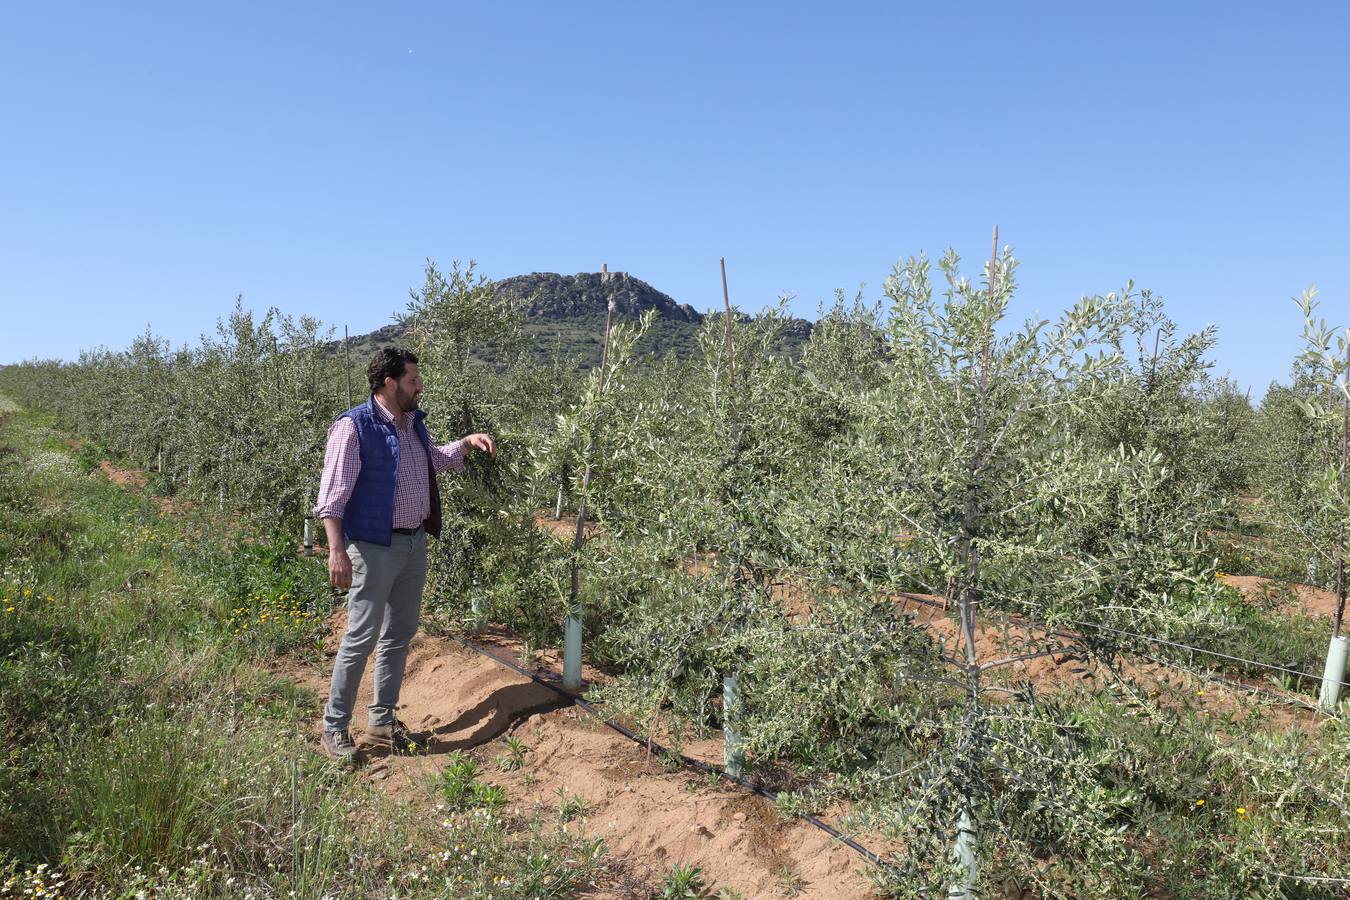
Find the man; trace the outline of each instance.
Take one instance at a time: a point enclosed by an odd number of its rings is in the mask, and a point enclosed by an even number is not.
[[[343,413],[329,430],[324,465],[315,515],[322,519],[328,539],[330,580],[337,588],[349,588],[347,628],[336,657],[323,728],[322,748],[336,759],[354,761],[356,750],[349,728],[356,694],[370,653],[375,649],[374,696],[368,711],[368,736],[402,754],[424,748],[424,739],[411,733],[395,716],[409,644],[418,627],[427,568],[426,535],[440,536],[441,508],[436,475],[448,469],[463,472],[463,452],[469,447],[495,456],[493,437],[479,432],[442,446],[432,444],[417,399],[423,389],[415,355],[401,348],[382,348],[375,353],[367,369],[371,395],[367,402]]]

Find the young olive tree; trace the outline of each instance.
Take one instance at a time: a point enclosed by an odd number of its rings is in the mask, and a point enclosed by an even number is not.
[[[1049,622],[1105,615],[1116,600],[1099,573],[1101,558],[1076,550],[1071,540],[1087,504],[1099,498],[1103,483],[1122,481],[1121,467],[1157,473],[1162,464],[1152,459],[1102,457],[1081,434],[1082,407],[1097,401],[1121,369],[1118,343],[1124,304],[1118,296],[1085,298],[1056,323],[1032,322],[1009,332],[1000,329],[1014,286],[1015,261],[1006,253],[991,261],[983,288],[961,277],[957,256],[949,252],[939,263],[945,289],[935,291],[929,261],[917,257],[898,267],[885,286],[892,305],[884,324],[884,381],[846,402],[857,411],[846,455],[856,473],[850,506],[867,511],[875,562],[849,565],[864,584],[918,585],[958,615],[957,639],[933,655],[942,662],[901,673],[901,678],[944,686],[956,699],[905,712],[899,738],[879,753],[887,767],[864,773],[866,815],[912,850],[897,874],[935,890],[949,883],[948,847],[957,846],[958,891],[973,891],[1012,871],[1036,873],[1032,848],[1051,844],[1066,866],[1115,873],[1108,883],[1115,890],[1137,879],[1142,862],[1115,828],[1104,824],[1095,803],[1106,788],[1076,743],[1059,738],[1063,712],[1046,703],[994,704],[990,693],[1007,690],[988,681],[1006,663],[1049,653],[1082,652],[1077,646],[1005,643],[1001,658],[990,658],[982,610],[1002,607]],[[1139,494],[1157,490],[1157,475],[1136,485]],[[976,877],[975,858],[1000,866]]]
[[[1294,361],[1289,385],[1272,384],[1264,397],[1257,418],[1257,451],[1256,476],[1261,511],[1270,530],[1269,539],[1256,543],[1250,551],[1255,558],[1249,563],[1260,574],[1280,576],[1334,589],[1336,576],[1336,545],[1339,528],[1336,496],[1336,478],[1327,476],[1340,468],[1341,414],[1336,371],[1345,364],[1334,344],[1337,337],[1316,314],[1316,290],[1311,288],[1296,300],[1303,314],[1305,350]]]
[[[1303,316],[1305,349],[1299,360],[1315,389],[1309,397],[1300,398],[1300,405],[1313,431],[1322,437],[1322,446],[1330,445],[1321,465],[1310,472],[1312,507],[1324,530],[1310,542],[1314,550],[1322,555],[1333,575],[1337,602],[1333,618],[1332,634],[1322,686],[1321,705],[1334,710],[1341,694],[1350,642],[1342,633],[1347,593],[1346,572],[1346,547],[1347,529],[1350,525],[1350,330],[1332,328],[1316,315],[1316,290],[1308,289],[1298,301]],[[1311,535],[1316,525],[1304,522],[1304,527]]]
[[[477,628],[489,620],[510,625],[530,635],[541,634],[555,596],[550,574],[560,566],[555,546],[534,527],[534,512],[545,502],[534,474],[532,450],[542,438],[547,409],[560,401],[553,389],[527,360],[522,304],[476,273],[474,265],[454,264],[447,274],[428,261],[423,286],[412,292],[403,321],[427,384],[422,400],[435,434],[445,440],[480,431],[493,434],[499,450],[496,457],[468,454],[464,474],[440,479],[443,516],[442,536],[431,552],[427,610],[447,628],[462,624]]]

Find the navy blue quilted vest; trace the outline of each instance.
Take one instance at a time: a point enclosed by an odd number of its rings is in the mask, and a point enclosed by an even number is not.
[[[343,521],[344,535],[348,541],[363,541],[387,546],[391,544],[393,515],[399,463],[399,442],[393,423],[386,421],[376,409],[373,394],[368,401],[343,413],[340,417],[350,417],[356,426],[359,442],[361,466],[357,481],[345,509]],[[423,524],[429,534],[439,538],[441,527],[441,504],[436,476],[430,460],[431,441],[424,424],[425,412],[418,410],[413,415],[414,430],[426,451],[431,498],[431,515]]]

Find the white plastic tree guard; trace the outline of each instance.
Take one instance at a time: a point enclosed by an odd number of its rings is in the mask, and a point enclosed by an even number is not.
[[[740,718],[741,704],[738,675],[726,673],[723,677],[723,722],[724,744],[724,768],[730,776],[741,777],[744,762],[743,739],[737,724]]]
[[[958,833],[951,852],[953,860],[956,864],[957,872],[947,895],[950,900],[973,900],[977,897],[978,879],[978,860],[976,852],[976,831],[967,810],[963,809],[958,822]]]
[[[567,690],[575,693],[580,691],[582,684],[582,636],[583,632],[581,619],[576,612],[571,612],[565,618],[563,687]]]
[[[1333,712],[1339,702],[1342,686],[1346,672],[1347,658],[1350,654],[1350,637],[1340,635],[1331,637],[1320,690],[1319,704],[1324,711]]]

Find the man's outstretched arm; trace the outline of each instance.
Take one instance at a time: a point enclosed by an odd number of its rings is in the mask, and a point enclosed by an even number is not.
[[[438,475],[451,468],[456,472],[463,472],[465,468],[463,458],[467,449],[476,449],[495,456],[495,441],[488,433],[474,433],[451,443],[439,446],[433,445],[431,449],[431,459],[434,470]]]

